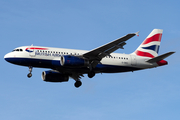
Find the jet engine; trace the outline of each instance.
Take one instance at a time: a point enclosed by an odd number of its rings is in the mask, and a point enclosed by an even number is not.
[[[66,55],[68,56],[61,56],[60,62],[61,66],[72,67],[81,67],[88,66],[89,65],[89,61],[82,58],[81,58],[74,56]]]
[[[69,76],[58,72],[52,71],[43,71],[42,74],[42,80],[48,82],[67,82],[69,80]]]

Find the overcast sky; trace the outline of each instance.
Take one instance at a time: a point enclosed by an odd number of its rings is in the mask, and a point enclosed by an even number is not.
[[[0,119],[3,120],[91,120],[172,120],[180,119],[180,80],[179,69],[180,65],[179,60],[180,52],[180,12],[179,1],[175,0],[153,0],[149,1],[135,0],[90,0],[88,1],[80,0],[0,0],[0,46],[1,50],[0,55],[1,56],[0,63],[1,67],[0,71],[1,75],[0,84]],[[33,77],[29,79],[27,75],[29,71],[27,67],[17,66],[9,63],[4,60],[4,55],[17,47],[22,46],[31,45],[78,49],[89,50],[93,49],[125,35],[129,33],[140,31],[139,37],[136,36],[130,39],[124,47],[125,49],[115,51],[118,53],[132,53],[154,28],[164,29],[159,54],[163,54],[172,51],[177,52],[165,60],[170,63],[166,66],[134,72],[111,74],[97,74],[92,80],[86,76],[82,79],[83,85],[78,89],[74,87],[74,80],[72,79],[65,83],[48,83],[41,80],[41,73],[47,69],[34,68],[32,73]]]

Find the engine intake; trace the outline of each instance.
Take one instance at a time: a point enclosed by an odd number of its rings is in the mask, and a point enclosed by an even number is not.
[[[89,61],[82,58],[81,58],[74,56],[66,55],[68,56],[61,56],[60,62],[61,66],[74,67],[81,67],[88,66],[89,65]]]
[[[50,71],[43,71],[42,74],[42,80],[48,82],[67,82],[69,80],[69,76],[58,72]]]

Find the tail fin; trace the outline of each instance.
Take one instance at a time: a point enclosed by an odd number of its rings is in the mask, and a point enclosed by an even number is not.
[[[159,49],[162,35],[163,30],[161,29],[154,29],[147,37],[142,43],[135,51],[136,52],[132,53],[138,56],[153,58],[158,56]]]

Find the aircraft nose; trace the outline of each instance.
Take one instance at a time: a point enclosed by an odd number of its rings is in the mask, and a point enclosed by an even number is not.
[[[11,53],[7,53],[4,57],[5,60],[10,63],[15,64],[20,64],[22,61],[18,58],[16,56],[13,52],[9,52]]]
[[[7,53],[4,57],[4,58],[7,62],[8,55]]]
[[[8,62],[10,62],[10,58],[12,57],[10,53],[7,53],[4,57],[4,59]]]

